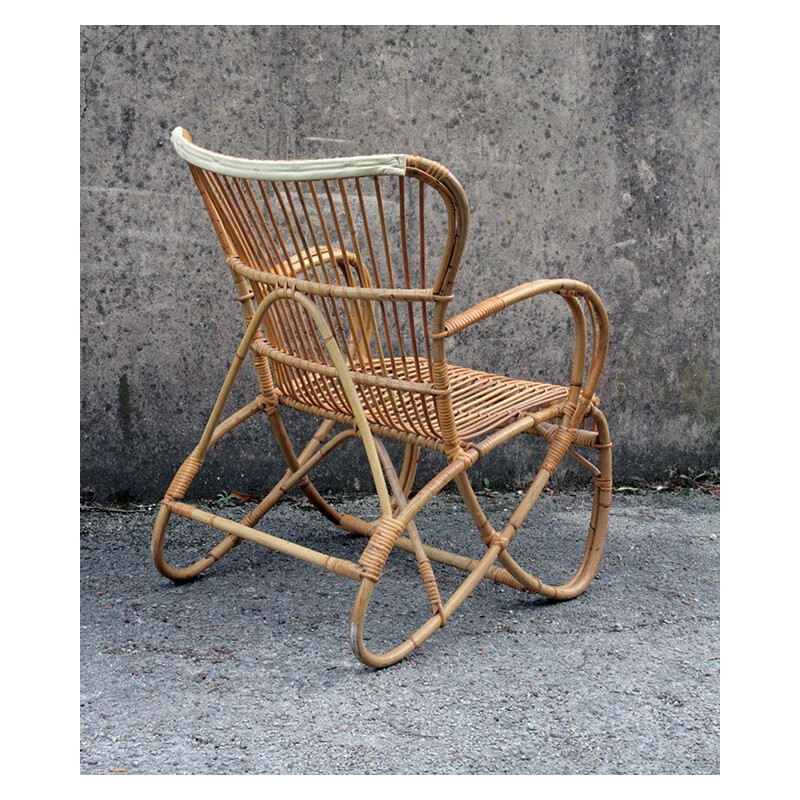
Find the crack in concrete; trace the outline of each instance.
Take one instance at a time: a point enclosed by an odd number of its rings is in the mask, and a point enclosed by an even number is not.
[[[91,65],[84,81],[83,88],[84,100],[81,112],[81,118],[82,120],[88,108],[89,96],[88,86],[89,80],[94,72],[97,61],[100,55],[104,52],[124,33],[132,26],[126,25],[94,55]]]

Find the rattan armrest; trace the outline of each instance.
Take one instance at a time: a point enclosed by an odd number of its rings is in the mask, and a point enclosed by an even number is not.
[[[433,334],[434,338],[447,338],[463,330],[477,322],[487,318],[504,309],[521,301],[547,292],[551,292],[573,296],[583,296],[603,307],[598,296],[588,285],[571,279],[541,279],[519,285],[480,302],[468,309],[455,315],[447,320],[442,331]]]
[[[480,302],[471,308],[452,317],[445,322],[442,331],[433,333],[433,338],[444,339],[521,301],[546,293],[555,293],[564,297],[573,315],[575,323],[575,348],[570,385],[575,391],[569,402],[578,402],[581,411],[589,405],[595,397],[594,393],[604,364],[609,342],[609,330],[607,314],[600,298],[587,284],[571,279],[542,279],[522,284]],[[592,349],[588,372],[584,375],[587,345],[587,325],[582,306],[577,298],[581,298],[586,302],[592,331]]]
[[[301,251],[292,256],[288,261],[284,261],[281,266],[288,267],[292,274],[296,275],[300,272],[305,272],[324,263],[335,263],[339,266],[350,264],[358,265],[357,257],[354,253],[337,249],[330,251],[324,245],[314,249]]]

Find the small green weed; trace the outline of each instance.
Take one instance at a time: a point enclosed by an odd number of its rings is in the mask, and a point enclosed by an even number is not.
[[[226,491],[218,493],[213,502],[213,505],[218,508],[226,508],[235,505],[238,501],[236,497]]]

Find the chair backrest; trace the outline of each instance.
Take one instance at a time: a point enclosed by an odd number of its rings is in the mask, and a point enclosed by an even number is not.
[[[245,315],[274,289],[290,289],[310,299],[323,314],[351,372],[361,402],[379,425],[428,438],[455,441],[443,342],[434,335],[442,330],[465,242],[468,225],[468,207],[462,187],[444,167],[432,161],[403,154],[303,161],[265,161],[230,157],[196,146],[187,132],[177,127],[172,134],[173,146],[190,167],[234,275],[240,300],[245,300]],[[267,310],[262,331],[277,388],[290,405],[349,416],[351,411],[314,320],[304,306],[284,296]]]

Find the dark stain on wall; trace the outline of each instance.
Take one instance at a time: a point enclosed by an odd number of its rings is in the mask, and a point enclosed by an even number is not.
[[[131,391],[128,379],[127,374],[123,373],[119,380],[118,393],[118,406],[117,411],[119,424],[125,441],[130,440],[132,431],[131,396]]]

